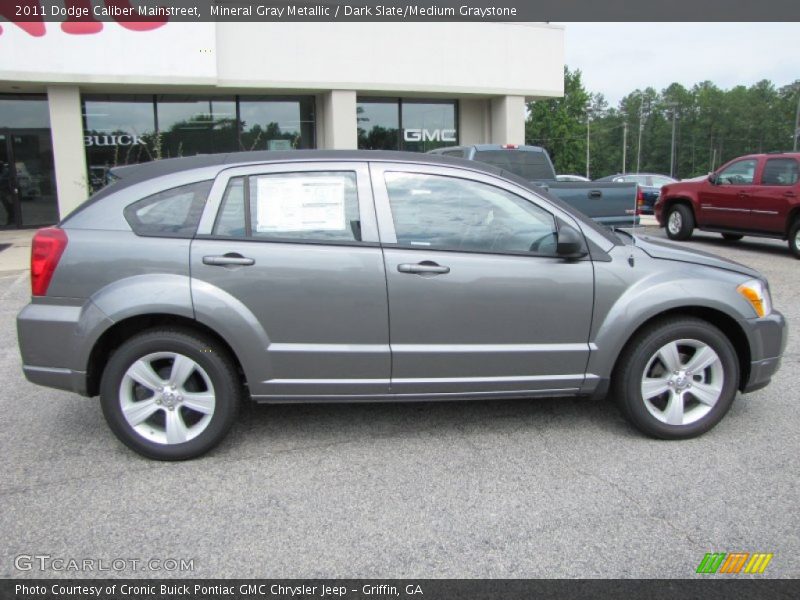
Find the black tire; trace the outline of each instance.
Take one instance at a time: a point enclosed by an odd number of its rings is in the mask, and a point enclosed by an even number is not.
[[[673,240],[685,240],[690,238],[695,225],[694,217],[691,208],[683,204],[675,204],[670,207],[666,214],[666,227],[667,236]]]
[[[703,320],[689,317],[678,317],[658,322],[644,329],[630,341],[620,356],[613,376],[611,392],[622,413],[634,426],[647,435],[663,439],[685,439],[699,436],[714,427],[728,412],[736,395],[739,379],[739,363],[734,349],[730,341],[718,328]],[[646,403],[641,390],[646,368],[654,368],[651,360],[659,349],[675,340],[693,340],[709,346],[717,354],[722,371],[718,384],[722,384],[718,399],[708,412],[695,421],[685,424],[669,424],[654,416]],[[687,405],[707,410],[692,394],[689,387]],[[670,387],[665,396],[655,399],[666,403],[674,387]],[[711,371],[704,371],[704,375],[695,375],[704,379]]]
[[[242,399],[242,386],[233,360],[220,345],[204,336],[191,331],[178,329],[155,329],[139,334],[123,343],[111,356],[103,373],[100,386],[102,411],[110,428],[125,445],[142,455],[156,460],[184,460],[197,457],[209,451],[222,440],[234,422]],[[205,416],[179,404],[173,397],[163,402],[159,392],[150,392],[148,388],[125,377],[130,366],[144,357],[158,353],[173,353],[191,359],[195,365],[186,380],[186,386],[193,385],[201,394],[208,391],[206,381],[211,381],[213,404],[209,418],[204,420]],[[195,436],[183,442],[167,443],[154,441],[137,432],[123,414],[123,382],[147,401],[158,398],[159,408],[141,425],[150,429],[149,434],[160,435],[159,428],[163,426],[163,435],[166,436],[168,414],[164,404],[168,401],[175,417],[182,415],[181,422],[186,428],[188,419],[203,421],[204,428]],[[171,369],[169,357],[148,363],[156,374],[166,378]],[[175,366],[178,361],[172,360],[171,365]],[[182,386],[179,391],[188,394]],[[158,424],[160,418],[164,425]]]
[[[726,233],[722,233],[724,234],[721,234],[724,240],[729,241],[737,241],[741,240],[744,236],[740,234]]]
[[[800,259],[800,218],[796,218],[789,230],[788,243],[790,251],[796,258]]]

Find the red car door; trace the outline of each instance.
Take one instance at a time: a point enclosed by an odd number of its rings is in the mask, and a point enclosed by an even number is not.
[[[735,229],[750,229],[749,224],[755,175],[758,162],[757,158],[745,158],[730,162],[715,174],[714,183],[708,182],[702,188],[698,194],[701,209],[700,224],[705,226]]]
[[[751,229],[773,233],[785,231],[789,209],[797,203],[799,190],[798,180],[800,172],[800,166],[797,159],[793,157],[775,157],[766,159],[759,176],[759,185],[754,186],[752,202]]]

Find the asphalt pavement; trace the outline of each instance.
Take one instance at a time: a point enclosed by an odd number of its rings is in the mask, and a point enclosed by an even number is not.
[[[365,405],[247,406],[222,446],[204,458],[184,463],[159,463],[139,457],[116,440],[105,424],[97,400],[35,386],[23,380],[17,346],[14,318],[30,293],[27,271],[0,271],[0,453],[0,577],[186,576],[197,577],[512,577],[691,577],[706,552],[773,552],[765,577],[799,577],[800,561],[798,359],[800,262],[789,255],[785,243],[747,238],[739,243],[724,243],[718,235],[698,234],[686,245],[716,253],[758,268],[770,278],[775,307],[785,314],[792,330],[782,368],[768,388],[739,398],[721,424],[700,439],[676,442],[650,440],[629,427],[611,403],[564,399]],[[93,570],[73,571],[69,559],[93,561]],[[170,559],[191,561],[192,571],[178,571]]]

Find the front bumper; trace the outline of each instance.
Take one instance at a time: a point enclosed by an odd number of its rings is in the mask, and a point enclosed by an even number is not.
[[[659,204],[658,199],[653,206],[653,213],[656,218],[659,227],[664,227],[665,223],[663,217],[663,204]]]
[[[782,355],[786,345],[788,332],[785,319],[780,312],[774,311],[766,317],[746,320],[742,323],[749,341],[751,356],[749,374],[741,389],[743,393],[751,392],[765,387],[780,367]]]

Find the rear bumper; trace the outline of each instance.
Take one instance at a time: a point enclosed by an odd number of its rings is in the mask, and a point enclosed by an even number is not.
[[[24,307],[17,317],[17,327],[19,346],[25,376],[31,383],[75,392],[83,395],[87,394],[87,368],[94,335],[98,329],[105,329],[113,323],[90,301],[71,299],[56,299],[64,304],[55,304],[53,299],[43,302],[35,301]]]
[[[747,380],[741,388],[744,393],[755,391],[768,385],[772,377],[779,369],[782,355],[786,345],[788,332],[785,320],[781,313],[773,311],[768,317],[748,320],[744,323],[746,332],[750,343],[751,356],[750,371]]]
[[[57,368],[39,367],[23,365],[23,371],[26,379],[32,383],[39,385],[73,392],[86,396],[87,394],[87,382],[86,373],[69,369]]]

